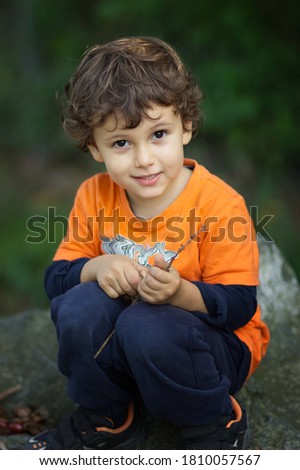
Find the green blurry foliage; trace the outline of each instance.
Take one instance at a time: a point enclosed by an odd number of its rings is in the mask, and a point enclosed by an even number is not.
[[[0,156],[6,163],[1,167],[4,196],[1,202],[3,229],[1,233],[1,246],[5,246],[0,284],[0,291],[19,296],[23,305],[35,305],[45,302],[41,280],[43,269],[53,254],[54,247],[46,244],[24,246],[24,220],[36,210],[40,213],[53,203],[53,194],[49,192],[37,203],[41,188],[53,169],[65,165],[77,168],[83,179],[90,170],[82,163],[86,156],[80,156],[61,131],[58,97],[86,48],[118,37],[132,35],[151,35],[161,37],[174,45],[190,69],[194,72],[204,93],[203,109],[206,117],[192,154],[244,194],[249,205],[259,205],[264,213],[276,215],[270,229],[275,240],[289,258],[296,270],[300,273],[300,259],[294,253],[299,244],[300,221],[295,220],[296,208],[289,202],[298,198],[295,189],[300,172],[299,158],[300,148],[298,135],[300,94],[299,31],[299,3],[295,0],[187,0],[181,3],[170,0],[88,0],[2,0],[0,14],[1,47],[0,52],[1,73],[0,102]],[[72,187],[71,176],[64,180],[71,192],[59,199],[56,193],[54,198],[67,214],[77,182],[76,177]],[[55,184],[62,179],[57,177],[51,187],[55,194]]]
[[[203,105],[206,115],[205,134],[224,141],[224,145],[232,147],[242,147],[252,160],[262,165],[281,167],[297,159],[299,147],[297,117],[299,113],[299,9],[297,1],[269,0],[188,1],[176,3],[172,0],[147,0],[143,2],[132,0],[65,1],[35,0],[5,0],[2,8],[1,25],[4,35],[0,55],[2,66],[0,95],[1,111],[1,144],[25,149],[34,146],[46,146],[49,150],[60,148],[63,139],[59,130],[59,113],[54,94],[62,89],[86,47],[120,36],[141,34],[160,36],[175,45],[197,77],[206,97]]]

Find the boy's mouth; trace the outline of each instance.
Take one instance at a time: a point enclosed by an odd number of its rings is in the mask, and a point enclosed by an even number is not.
[[[162,173],[158,173],[154,174],[148,175],[137,176],[133,178],[138,181],[140,184],[145,185],[150,185],[155,184],[158,180],[161,174]]]

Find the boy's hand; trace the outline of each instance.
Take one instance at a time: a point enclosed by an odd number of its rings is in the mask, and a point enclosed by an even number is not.
[[[125,256],[108,254],[110,255],[102,255],[88,261],[84,266],[81,273],[81,282],[96,280],[101,288],[105,291],[108,296],[112,298],[116,298],[122,295],[136,296],[138,292],[137,290],[142,278],[147,274],[147,269],[136,262]]]
[[[155,265],[148,270],[147,274],[142,276],[143,278],[140,283],[137,290],[143,300],[152,304],[158,304],[169,303],[170,299],[179,291],[181,284],[181,278],[177,270],[172,267],[167,272],[168,264],[161,254],[157,254],[154,259]]]

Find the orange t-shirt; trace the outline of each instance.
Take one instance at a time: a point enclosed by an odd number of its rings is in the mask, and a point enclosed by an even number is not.
[[[150,265],[156,253],[162,253],[166,261],[170,260],[183,245],[188,242],[191,236],[198,234],[176,257],[173,264],[183,278],[192,281],[200,281],[212,284],[220,283],[225,285],[233,284],[255,286],[259,284],[258,272],[259,258],[255,232],[243,198],[231,187],[193,160],[185,159],[185,165],[194,170],[186,186],[174,202],[162,212],[151,219],[141,219],[136,217],[131,209],[124,189],[115,184],[107,173],[97,174],[84,182],[78,190],[73,208],[70,214],[67,234],[57,250],[53,260],[72,260],[82,257],[92,258],[99,255],[109,253],[126,255],[144,265]],[[253,373],[265,354],[269,341],[269,330],[261,318],[259,305],[256,312],[248,323],[234,332],[248,346],[252,358],[249,376]]]

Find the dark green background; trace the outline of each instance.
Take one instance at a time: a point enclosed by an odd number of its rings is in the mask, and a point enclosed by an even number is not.
[[[299,2],[288,0],[239,0],[215,1],[127,0],[1,0],[0,21],[0,75],[1,239],[1,254],[0,289],[2,314],[49,305],[43,290],[43,270],[50,260],[63,231],[63,223],[57,218],[51,240],[37,238],[36,243],[26,243],[26,236],[31,235],[26,224],[37,214],[41,231],[48,233],[48,207],[55,207],[57,215],[67,217],[78,183],[99,169],[89,156],[80,153],[61,131],[59,106],[56,97],[61,91],[85,49],[89,46],[126,35],[151,35],[161,37],[175,46],[187,65],[193,70],[205,95],[203,106],[206,118],[200,133],[187,150],[187,156],[195,158],[223,178],[245,196],[248,207],[257,206],[258,222],[265,214],[274,216],[265,228],[300,275],[299,238],[300,223],[298,206],[300,166],[299,155],[299,84],[300,80],[299,45]]]

